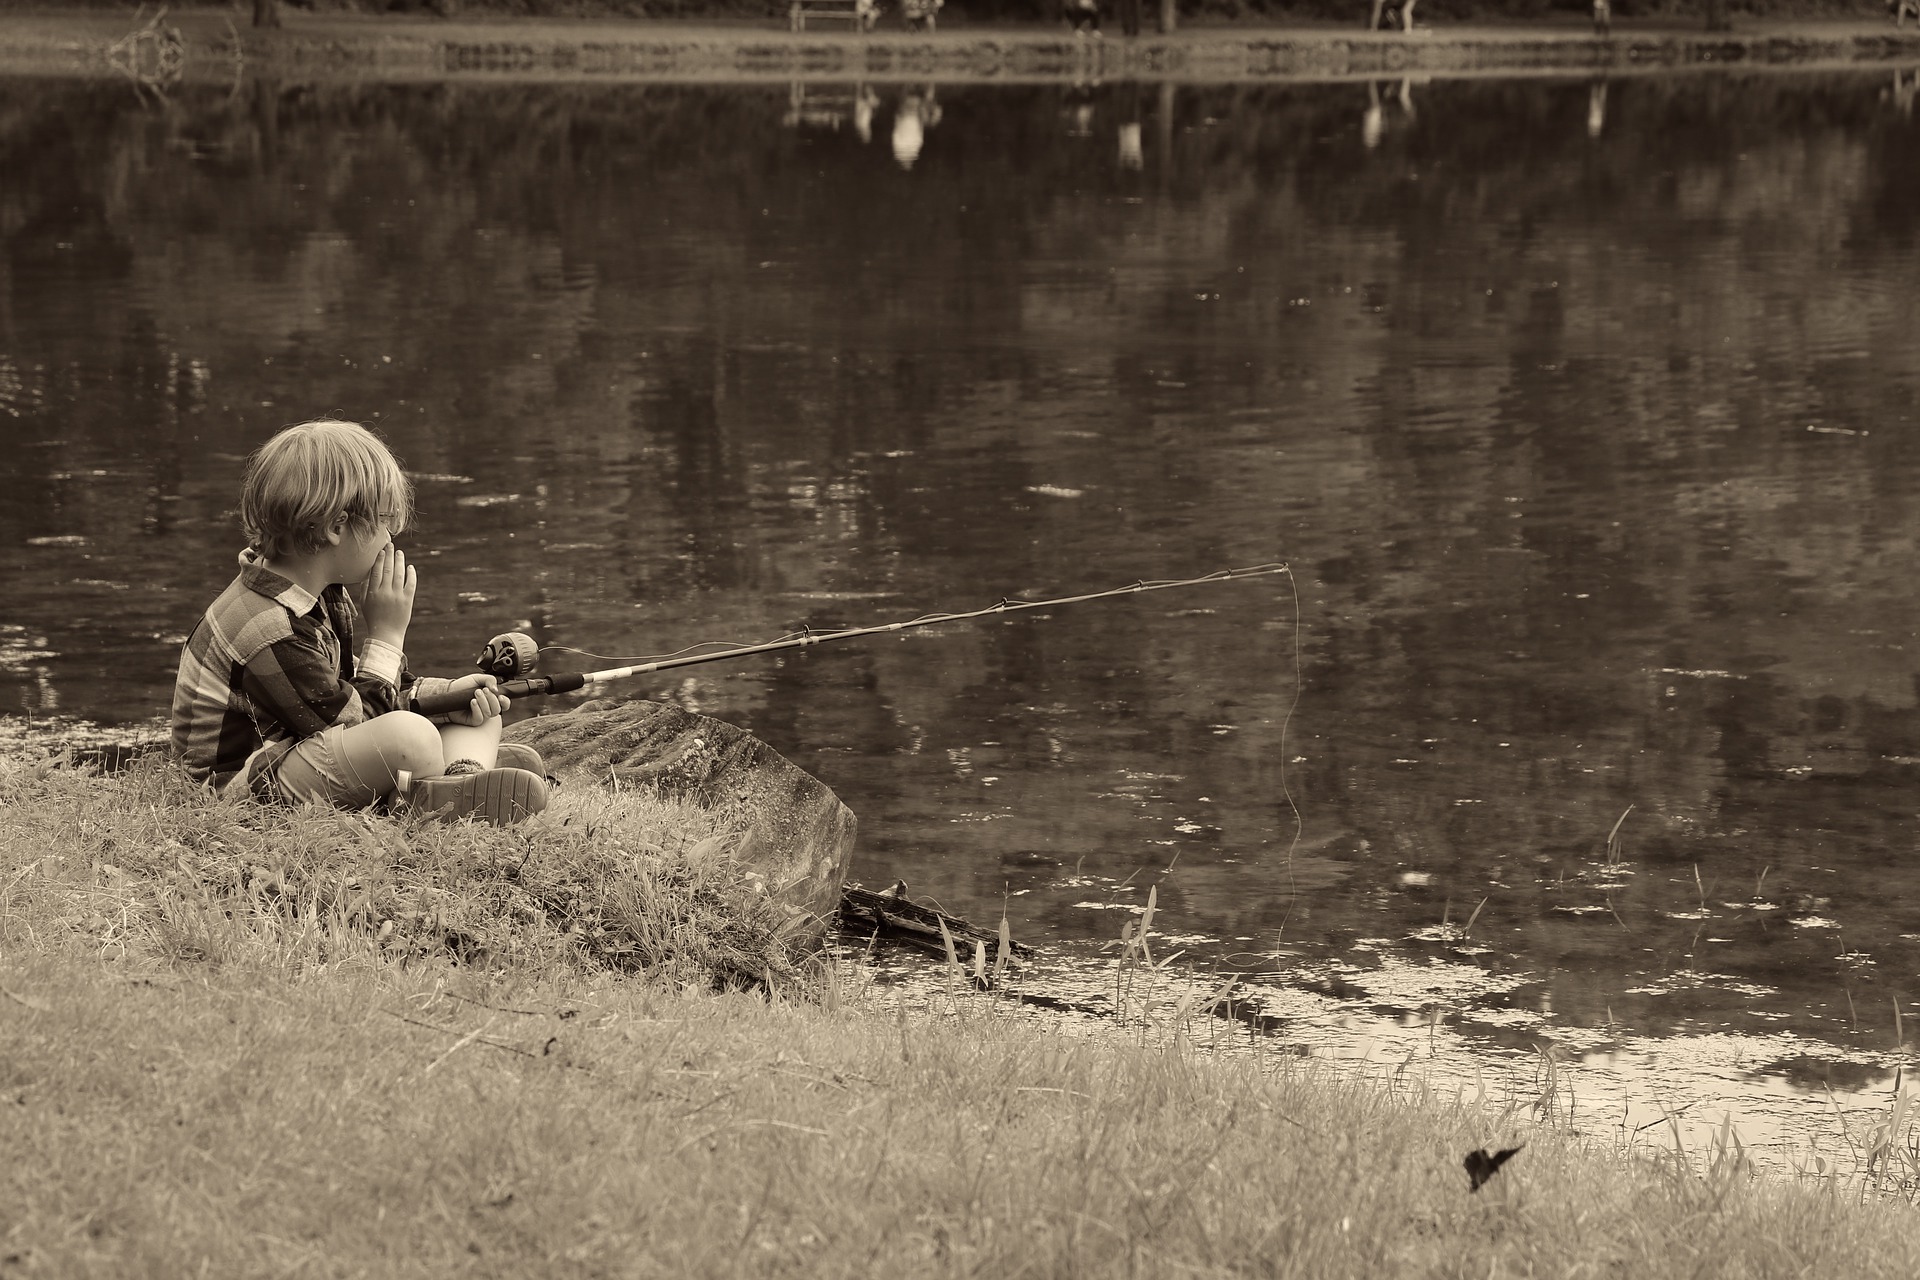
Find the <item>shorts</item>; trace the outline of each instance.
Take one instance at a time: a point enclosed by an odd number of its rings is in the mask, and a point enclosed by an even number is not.
[[[344,766],[337,747],[348,726],[335,725],[299,742],[280,762],[274,772],[275,789],[282,799],[292,803],[315,802],[347,809],[367,808],[381,798],[382,794],[361,781]]]

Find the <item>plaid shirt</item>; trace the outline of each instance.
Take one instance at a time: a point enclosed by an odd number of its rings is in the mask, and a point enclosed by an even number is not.
[[[172,706],[172,751],[191,777],[224,791],[237,780],[255,799],[279,799],[275,778],[279,764],[300,741],[335,725],[350,726],[397,709],[411,709],[415,692],[430,692],[451,682],[443,680],[417,681],[400,654],[393,680],[363,669],[364,660],[356,661],[358,611],[341,584],[330,585],[319,597],[265,567],[251,551],[241,552],[239,574],[210,607],[183,649]]]

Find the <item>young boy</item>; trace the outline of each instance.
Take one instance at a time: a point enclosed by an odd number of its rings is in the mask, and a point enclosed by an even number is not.
[[[400,804],[446,818],[473,816],[502,825],[543,810],[548,802],[543,763],[533,749],[499,742],[507,698],[494,691],[495,677],[478,673],[453,680],[415,677],[407,671],[403,649],[416,589],[416,573],[391,540],[411,518],[411,487],[385,444],[358,424],[323,419],[284,429],[253,455],[244,481],[240,515],[249,546],[240,555],[241,572],[209,608],[183,650],[172,707],[172,750],[192,778],[267,801],[317,801],[358,809],[395,794],[404,771],[414,780]],[[469,706],[438,725],[411,709],[417,695],[472,689]],[[363,611],[356,608],[345,586],[363,583]]]

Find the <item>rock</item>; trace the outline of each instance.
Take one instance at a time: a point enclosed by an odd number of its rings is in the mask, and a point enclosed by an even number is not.
[[[724,827],[744,834],[734,856],[749,870],[762,875],[773,896],[809,914],[821,932],[838,906],[857,831],[857,818],[827,786],[739,727],[662,703],[594,701],[562,714],[530,718],[508,726],[504,739],[534,747],[565,786],[648,785],[669,798],[690,801],[716,813]]]

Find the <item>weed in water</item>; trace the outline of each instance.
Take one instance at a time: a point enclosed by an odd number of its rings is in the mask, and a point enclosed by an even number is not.
[[[1611,867],[1619,864],[1623,856],[1624,842],[1621,836],[1621,830],[1626,819],[1636,806],[1630,803],[1615,822],[1606,839],[1605,848],[1607,865]]]

